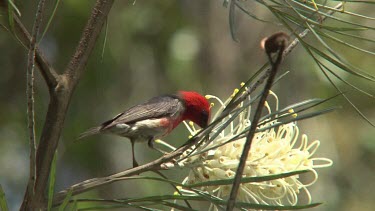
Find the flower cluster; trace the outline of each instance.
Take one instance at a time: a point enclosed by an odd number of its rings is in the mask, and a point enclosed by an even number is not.
[[[306,193],[309,203],[311,202],[311,197],[307,187],[315,183],[318,177],[316,168],[328,167],[332,165],[332,160],[325,158],[312,158],[321,143],[317,140],[309,143],[307,135],[304,134],[300,137],[298,128],[295,122],[280,125],[273,127],[272,126],[278,123],[277,119],[264,118],[260,123],[258,128],[260,132],[256,133],[253,139],[251,148],[242,177],[253,177],[270,175],[302,170],[311,170],[314,174],[314,178],[311,183],[305,184],[300,181],[298,175],[278,179],[270,181],[246,183],[240,185],[237,200],[244,202],[271,205],[296,205],[298,201],[298,196],[301,191]],[[235,174],[246,138],[246,131],[250,125],[251,97],[246,100],[237,107],[243,109],[239,113],[227,116],[213,130],[210,136],[217,136],[207,143],[200,146],[192,152],[188,151],[184,153],[181,165],[188,166],[192,169],[182,183],[187,184],[191,184],[208,181],[233,178]],[[202,189],[217,197],[225,199],[229,196],[231,190],[231,186],[227,185],[221,186],[210,186],[202,187]],[[238,91],[237,88],[233,95],[223,102],[218,98],[210,95],[205,97],[216,100],[221,106],[213,116],[213,120],[219,117],[224,108]],[[198,131],[191,122],[190,124],[185,123],[192,136],[198,132]],[[275,110],[278,111],[278,98],[273,92],[269,92],[276,102]],[[295,118],[297,116],[291,108],[289,111],[279,115],[290,115]],[[265,107],[270,114],[272,109],[266,101]],[[211,205],[211,209],[216,209],[215,205]],[[187,193],[189,190],[181,190]]]

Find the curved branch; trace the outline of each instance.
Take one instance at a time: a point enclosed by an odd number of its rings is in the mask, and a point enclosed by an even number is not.
[[[73,196],[90,190],[94,188],[98,187],[118,181],[120,181],[122,177],[127,177],[149,171],[162,170],[168,169],[168,162],[172,161],[174,157],[175,158],[181,155],[188,149],[192,146],[199,142],[206,134],[208,128],[207,128],[199,134],[193,139],[188,141],[187,144],[179,148],[174,151],[146,164],[133,168],[114,174],[104,177],[90,179],[76,184],[56,194],[53,201],[54,206],[55,206],[63,202],[68,193],[71,192]]]

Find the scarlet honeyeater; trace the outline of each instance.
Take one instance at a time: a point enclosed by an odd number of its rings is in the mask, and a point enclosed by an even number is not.
[[[90,129],[80,135],[79,139],[96,134],[114,134],[120,136],[129,138],[131,142],[132,150],[133,167],[138,166],[134,154],[134,142],[147,141],[149,146],[154,149],[153,144],[154,140],[168,134],[184,120],[188,120],[192,121],[204,129],[208,124],[210,113],[210,105],[205,97],[196,92],[190,91],[179,91],[178,94],[157,96],[141,104],[136,105],[128,109],[109,120],[96,127]]]

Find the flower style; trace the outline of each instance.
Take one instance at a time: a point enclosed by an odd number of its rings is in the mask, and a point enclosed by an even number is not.
[[[275,119],[265,118],[259,124],[258,131],[255,135],[242,177],[251,177],[264,176],[289,172],[300,170],[309,170],[313,173],[314,177],[313,181],[307,184],[302,183],[299,179],[299,175],[292,176],[269,181],[245,183],[241,184],[237,197],[238,201],[270,205],[296,205],[298,201],[298,196],[302,190],[306,193],[309,203],[311,203],[311,196],[307,188],[317,181],[318,175],[315,169],[318,168],[327,167],[332,165],[332,160],[325,158],[313,158],[314,153],[316,152],[320,144],[318,140],[309,143],[307,135],[303,134],[299,139],[299,129],[295,122],[271,127],[279,122]],[[191,151],[186,151],[180,164],[191,168],[188,176],[184,179],[183,184],[191,184],[208,181],[233,178],[236,172],[242,152],[243,146],[246,140],[246,131],[252,123],[249,120],[251,108],[250,97],[237,107],[244,109],[235,116],[233,114],[228,116],[224,119],[211,132],[209,137],[217,136],[208,143],[200,145],[192,154]],[[210,186],[202,187],[202,190],[206,191],[215,196],[224,199],[229,196],[231,189],[231,185],[224,185],[220,186]],[[239,90],[237,88],[231,96],[224,102],[212,95],[207,95],[207,99],[214,99],[220,103],[220,107],[213,117],[213,121],[219,116],[225,107]],[[191,122],[190,124],[184,123],[192,135],[196,134],[198,131]],[[278,116],[289,115],[295,118],[297,116],[291,108],[289,111]],[[278,98],[273,92],[269,92],[276,102],[275,110],[278,111]],[[266,101],[265,107],[271,114],[271,108]],[[191,191],[182,189],[182,193],[191,193]],[[210,209],[216,210],[217,208],[212,204]],[[220,132],[216,132],[222,127],[226,128]],[[225,125],[231,118],[233,119],[229,124]]]

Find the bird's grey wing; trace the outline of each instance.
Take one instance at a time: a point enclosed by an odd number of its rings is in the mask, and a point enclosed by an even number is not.
[[[110,128],[119,124],[131,124],[143,120],[163,117],[164,116],[172,116],[177,115],[178,112],[183,111],[184,106],[180,99],[176,96],[170,95],[162,96],[153,98],[146,102],[132,107],[125,111],[119,114],[112,119],[107,121],[102,124],[102,130]]]

